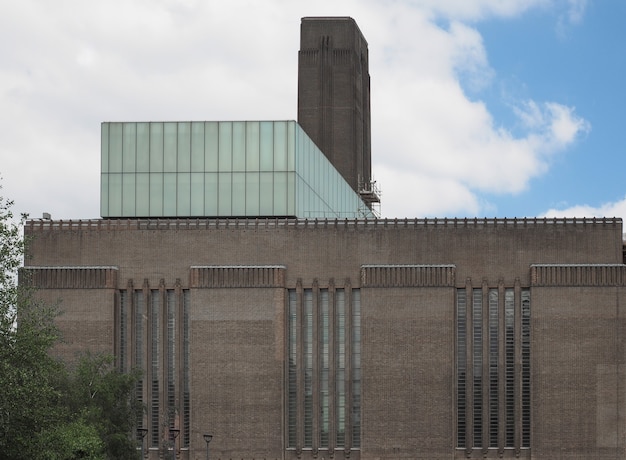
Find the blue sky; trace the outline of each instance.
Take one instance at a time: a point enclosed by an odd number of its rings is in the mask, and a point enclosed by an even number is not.
[[[230,0],[65,0],[62,4],[45,0],[0,1],[0,172],[4,195],[15,200],[15,210],[39,217],[44,211],[59,219],[86,219],[99,217],[99,168],[100,122],[114,121],[296,119],[297,57],[301,16],[352,16],[369,42],[372,101],[373,174],[382,190],[383,217],[454,217],[611,216],[626,217],[624,124],[626,120],[626,55],[621,44],[626,43],[626,2],[609,0]]]

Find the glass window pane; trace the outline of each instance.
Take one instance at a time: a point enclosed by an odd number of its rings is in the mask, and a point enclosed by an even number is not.
[[[232,173],[228,172],[219,173],[218,192],[218,215],[223,216],[228,216],[232,214]]]
[[[135,172],[136,160],[136,127],[134,123],[123,123],[123,172]]]
[[[204,122],[193,122],[191,125],[191,168],[192,172],[200,172],[204,171],[204,143],[205,141]]]
[[[170,217],[176,216],[176,191],[177,193],[176,184],[176,173],[164,173],[163,176],[164,180],[163,187],[163,215]]]
[[[135,215],[138,217],[145,217],[149,216],[150,212],[149,206],[150,202],[150,198],[149,173],[138,173],[135,175],[136,181],[136,206]]]
[[[283,172],[274,173],[274,215],[287,215],[287,173]]]
[[[176,216],[190,216],[191,186],[191,177],[190,173],[184,172],[186,173],[179,173],[177,176],[177,201]]]
[[[218,122],[205,122],[205,171],[209,172],[218,171]]]
[[[164,171],[170,173],[176,172],[177,162],[177,123],[164,123],[163,149],[164,147],[163,158]]]
[[[100,211],[101,217],[109,217],[109,175],[102,172],[101,177],[101,192]]]
[[[259,137],[260,135],[260,126],[259,122],[246,122],[246,171],[259,171],[260,151]]]
[[[122,132],[122,123],[111,123],[109,126],[109,171],[117,173],[122,172],[122,155],[123,151],[122,146],[122,141],[123,137]]]
[[[204,173],[198,172],[191,172],[191,197],[190,210],[191,216],[204,216]]]
[[[205,197],[204,201],[205,211],[204,216],[218,216],[218,173],[205,173]]]
[[[150,154],[149,123],[136,123],[136,152],[137,158],[136,167],[136,171],[145,173],[149,172],[150,166]]]
[[[155,217],[159,216],[163,216],[163,173],[150,173],[150,215]]]
[[[273,173],[269,172],[260,172],[260,216],[269,216],[273,215]]]
[[[109,171],[109,123],[102,123],[101,126],[101,172],[105,173]]]
[[[254,216],[259,215],[259,172],[247,172],[246,175],[246,215],[250,216]]]
[[[296,144],[296,134],[295,136],[296,123],[293,121],[288,122],[287,145],[287,168],[290,172],[295,170]]]
[[[190,172],[191,160],[191,127],[189,122],[180,122],[178,125],[178,131],[177,162],[177,172]]]
[[[263,171],[273,171],[273,122],[260,122],[260,169]]]
[[[241,172],[237,173],[232,173],[232,216],[243,216],[246,214],[245,197],[245,173]]]
[[[232,171],[232,122],[219,122],[219,172],[225,172]]]
[[[285,171],[287,168],[287,122],[281,121],[276,121],[274,124],[274,171]]]
[[[246,134],[245,127],[245,122],[233,122],[232,141],[232,165],[233,171],[246,171],[246,142],[245,138]]]
[[[109,173],[109,216],[117,217],[122,215],[122,173]]]
[[[163,123],[150,123],[150,172],[163,172]]]

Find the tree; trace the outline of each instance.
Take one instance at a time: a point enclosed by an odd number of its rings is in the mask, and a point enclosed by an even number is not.
[[[61,336],[54,322],[59,313],[57,306],[50,306],[38,300],[24,272],[18,284],[17,274],[26,250],[20,230],[27,216],[23,215],[16,221],[11,210],[13,203],[0,196],[0,457],[9,460],[68,460],[81,459],[100,460],[113,459],[118,460],[135,459],[139,457],[134,439],[134,426],[142,407],[135,397],[135,389],[140,375],[136,372],[125,374],[119,372],[111,356],[93,356],[85,353],[72,368],[53,357],[53,346]]]
[[[60,335],[53,321],[57,313],[56,308],[35,301],[28,283],[18,284],[17,275],[24,253],[24,241],[21,236],[20,228],[27,216],[23,215],[16,222],[11,209],[13,202],[0,197],[0,389],[0,450],[4,458],[35,458],[32,452],[33,440],[39,432],[57,421],[58,417],[56,410],[60,395],[54,384],[63,368],[62,364],[52,358],[48,352]]]

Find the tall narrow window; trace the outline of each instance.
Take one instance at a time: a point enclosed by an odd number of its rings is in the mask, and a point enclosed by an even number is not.
[[[479,289],[458,289],[456,299],[456,361],[457,447],[466,449],[479,448],[509,449],[530,447],[530,357],[531,309],[529,289],[513,288],[492,288],[485,290]],[[471,292],[471,308],[468,304],[468,296]],[[471,413],[467,408],[470,403]]]
[[[346,388],[345,384],[346,372],[346,336],[345,332],[346,324],[345,318],[346,314],[345,309],[345,290],[337,290],[336,295],[337,329],[337,364],[336,379],[337,407],[336,411],[337,415],[337,420],[336,443],[337,447],[345,447],[346,399]]]
[[[304,295],[304,389],[304,447],[312,447],[313,439],[313,345],[313,296],[311,290],[305,290]]]
[[[327,289],[320,290],[320,385],[320,447],[327,448],[329,444],[330,405],[329,398],[329,375],[330,371],[329,340],[330,329],[329,322],[329,293]]]
[[[287,305],[288,350],[287,379],[288,390],[287,401],[287,439],[290,448],[334,449],[357,449],[361,445],[361,306],[360,291],[355,289],[348,292],[343,288],[335,289],[333,296],[328,288],[314,289],[302,289],[301,304],[296,290],[289,290]],[[349,305],[347,299],[353,300]]]
[[[521,312],[522,316],[521,335],[522,385],[521,384],[522,400],[521,408],[522,412],[522,434],[521,447],[530,447],[531,413],[530,402],[530,381],[531,377],[530,372],[530,335],[531,331],[530,314],[530,292],[527,288],[521,291]]]
[[[150,443],[152,447],[159,447],[159,419],[160,413],[159,390],[160,386],[159,383],[160,355],[159,351],[160,337],[160,319],[161,315],[160,298],[161,294],[159,290],[151,290],[151,306],[150,310],[151,320],[151,338],[150,343],[151,367],[150,372],[151,378],[150,417]]]
[[[483,341],[482,314],[482,289],[473,289],[472,309],[473,325],[473,428],[474,438],[473,440],[474,446],[482,446],[483,422],[483,381],[482,377],[483,357],[483,349],[482,345]]]
[[[467,342],[467,310],[466,291],[460,288],[457,292],[457,306],[456,310],[457,322],[457,344],[456,348],[457,360],[456,359],[457,367],[457,446],[462,448],[466,447],[466,427],[467,429],[466,421],[467,413],[466,406],[467,376]]]
[[[498,447],[499,405],[499,391],[498,387],[499,375],[499,339],[498,334],[499,330],[498,299],[498,293],[497,289],[490,289],[489,292],[489,447]]]
[[[141,370],[144,370],[144,355],[143,351],[144,343],[144,329],[143,324],[145,305],[143,291],[135,291],[135,342],[134,346],[135,350],[135,360],[134,367]],[[143,387],[144,381],[143,376],[137,381],[135,390],[136,394],[136,399],[141,403],[143,403]],[[143,424],[143,414],[138,415],[137,426],[142,428]]]
[[[176,304],[176,296],[174,290],[168,290],[167,293],[167,402],[169,423],[168,427],[175,428],[176,406],[176,396],[175,392],[176,388]]]
[[[361,444],[361,352],[361,314],[360,291],[355,289],[352,293],[352,444],[354,448],[359,448]]]
[[[505,447],[515,447],[515,317],[514,312],[515,302],[513,289],[506,289],[505,294],[505,402],[506,418],[505,441]]]
[[[127,291],[123,290],[120,293],[120,308],[119,313],[120,317],[119,336],[119,367],[121,372],[126,372],[127,346],[128,312],[128,295]]]
[[[183,435],[182,439],[183,443],[183,447],[189,447],[191,434],[190,429],[190,367],[189,363],[190,355],[190,301],[190,290],[184,290],[183,293],[183,387]]]
[[[289,340],[288,363],[288,445],[290,448],[296,447],[297,427],[296,429],[297,413],[297,369],[296,365],[297,359],[297,346],[296,342],[297,338],[297,316],[296,311],[297,307],[296,290],[289,290],[289,306],[288,316],[289,320],[288,327]]]

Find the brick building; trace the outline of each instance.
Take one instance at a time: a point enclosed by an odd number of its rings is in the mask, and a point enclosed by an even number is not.
[[[68,358],[81,349],[114,353],[122,369],[141,367],[144,376],[137,391],[147,410],[139,424],[148,430],[144,443],[149,459],[156,459],[164,447],[181,459],[204,459],[208,451],[203,434],[211,434],[210,456],[221,459],[450,459],[459,458],[618,459],[625,455],[624,342],[626,283],[621,219],[376,219],[373,208],[378,197],[370,181],[369,124],[369,82],[366,41],[350,18],[303,18],[299,69],[299,122],[103,123],[102,219],[83,221],[30,220],[24,232],[32,239],[26,266],[44,299],[62,299],[63,316],[58,320],[66,339],[57,351]]]

